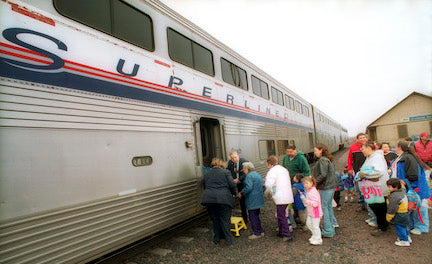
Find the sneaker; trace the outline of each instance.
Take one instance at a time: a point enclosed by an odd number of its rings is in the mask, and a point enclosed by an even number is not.
[[[408,242],[411,243],[412,243],[412,240],[410,236],[408,236]],[[398,237],[397,240],[397,241],[401,241]]]
[[[421,235],[422,234],[419,230],[415,229],[412,229],[409,231],[413,234],[417,235]]]
[[[310,241],[310,244],[313,245],[322,245],[322,239],[321,241],[317,241],[314,240]]]
[[[351,196],[350,202],[353,203],[354,202],[354,198],[352,197]]]
[[[342,210],[341,206],[340,206],[336,207],[337,212],[338,211],[341,211]]]
[[[365,221],[368,225],[373,227],[377,227],[377,224],[371,220],[369,219],[365,220]]]
[[[252,235],[248,237],[248,239],[253,240],[258,239],[264,236],[264,234],[262,234],[258,236],[254,234],[252,234]]]
[[[348,197],[345,197],[344,202],[348,202]]]
[[[396,240],[395,245],[403,247],[410,246],[410,242],[406,241],[397,241]]]
[[[337,224],[332,226],[335,228],[339,228],[340,227],[339,224]]]

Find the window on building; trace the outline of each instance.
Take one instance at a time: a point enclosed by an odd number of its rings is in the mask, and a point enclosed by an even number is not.
[[[263,81],[252,75],[251,77],[252,83],[253,93],[257,95],[266,99],[269,99],[269,91],[267,83]]]
[[[283,106],[284,105],[283,98],[283,93],[277,89],[273,87],[271,87],[272,101],[275,103]]]
[[[247,80],[247,76],[246,71],[234,64],[223,58],[221,58],[222,77],[224,81],[230,84],[238,87],[245,90],[248,90]]]
[[[189,67],[214,77],[213,56],[212,52],[199,44],[193,41],[172,29],[168,27],[167,31],[168,41],[168,49],[170,58],[175,61]]]
[[[408,137],[408,132],[407,125],[398,125],[397,128],[398,132],[398,136],[399,138],[403,138]]]
[[[273,140],[261,140],[258,142],[259,146],[260,159],[262,160],[266,160],[270,155],[276,155],[275,144]]]
[[[113,36],[150,51],[154,51],[154,46],[153,27],[151,18],[146,14],[124,2],[119,0],[94,0],[90,1],[86,0],[54,0],[54,5],[58,12],[63,15],[91,27],[109,34]]]

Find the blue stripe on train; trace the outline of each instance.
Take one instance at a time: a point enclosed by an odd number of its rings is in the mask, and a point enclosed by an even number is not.
[[[138,100],[191,109],[224,115],[270,123],[286,126],[291,126],[312,131],[312,129],[306,127],[261,116],[256,115],[241,111],[211,104],[183,98],[175,96],[142,89],[112,82],[96,79],[67,72],[60,72],[52,73],[33,71],[15,67],[0,60],[0,76],[32,82],[45,84],[103,94],[120,97]]]

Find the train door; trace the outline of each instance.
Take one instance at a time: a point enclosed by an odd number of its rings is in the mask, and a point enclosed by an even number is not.
[[[216,157],[225,160],[224,134],[223,127],[220,123],[218,119],[200,117],[199,121],[196,121],[194,127],[195,131],[196,159],[196,166],[198,178],[202,174],[204,169],[210,167],[211,160]]]

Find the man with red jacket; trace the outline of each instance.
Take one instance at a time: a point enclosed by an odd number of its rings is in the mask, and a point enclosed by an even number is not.
[[[430,167],[432,166],[432,143],[429,139],[429,135],[424,132],[420,134],[420,140],[416,142],[415,143],[415,148],[416,152],[420,159],[424,162]]]
[[[366,158],[361,150],[361,147],[368,141],[366,135],[363,133],[359,133],[356,137],[357,141],[353,144],[350,146],[347,161],[347,165],[348,173],[352,175],[356,175],[354,174],[361,170],[360,169],[364,162]],[[358,202],[362,207],[365,205],[364,200],[363,194],[359,191],[358,187],[356,187],[359,192],[359,198]]]

